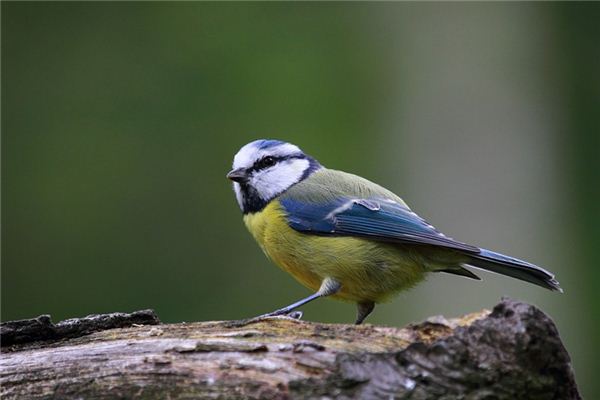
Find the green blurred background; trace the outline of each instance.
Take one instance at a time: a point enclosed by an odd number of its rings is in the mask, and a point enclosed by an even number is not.
[[[587,398],[600,398],[599,323],[600,269],[595,258],[600,240],[600,123],[600,8],[598,4],[288,3],[2,3],[2,320],[19,319],[50,312],[55,320],[94,313],[154,308],[164,322],[243,318],[268,311],[306,296],[308,291],[268,262],[245,229],[229,183],[224,177],[237,149],[255,138],[277,138],[296,143],[327,166],[360,174],[398,192],[418,213],[455,238],[533,261],[555,272],[566,292],[561,295],[513,280],[484,273],[482,283],[441,275],[377,308],[370,323],[399,326],[437,314],[453,316],[493,306],[503,294],[539,305],[554,318],[573,357],[577,379]],[[323,300],[304,307],[306,320],[351,322],[355,311],[352,305]]]

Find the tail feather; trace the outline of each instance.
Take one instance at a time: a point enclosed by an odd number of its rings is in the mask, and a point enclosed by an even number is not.
[[[478,254],[469,254],[471,259],[466,263],[470,266],[501,274],[532,283],[551,290],[562,292],[558,282],[555,279],[552,273],[542,268],[530,263],[511,257],[487,250],[483,249]]]
[[[480,280],[482,279],[469,270],[465,268],[461,267],[457,268],[449,268],[440,270],[436,270],[436,272],[442,272],[456,275],[476,280]]]

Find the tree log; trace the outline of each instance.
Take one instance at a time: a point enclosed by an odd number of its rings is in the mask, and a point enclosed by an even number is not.
[[[551,319],[534,306],[504,298],[491,312],[486,310],[454,319],[438,317],[402,328],[311,323],[283,317],[277,317],[238,327],[225,321],[173,324],[161,324],[151,311],[94,316],[53,324],[48,317],[3,323],[1,331],[0,382],[2,399],[43,398],[78,399],[185,399],[198,398],[221,399],[286,399],[290,398],[385,399],[580,399],[569,356]]]

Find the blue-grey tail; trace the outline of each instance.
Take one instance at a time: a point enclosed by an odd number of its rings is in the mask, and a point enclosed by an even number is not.
[[[474,267],[501,274],[532,283],[551,290],[562,292],[558,282],[555,279],[552,273],[542,268],[530,263],[511,257],[487,250],[483,249],[477,254],[470,254],[471,259],[467,264]]]

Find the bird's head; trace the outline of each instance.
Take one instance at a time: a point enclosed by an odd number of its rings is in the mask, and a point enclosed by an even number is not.
[[[245,145],[238,151],[234,158],[232,171],[227,174],[227,178],[232,180],[238,203],[244,213],[250,213],[259,211],[263,208],[273,199],[295,184],[306,178],[313,172],[321,168],[319,163],[296,146],[292,144],[276,140],[256,140]]]

